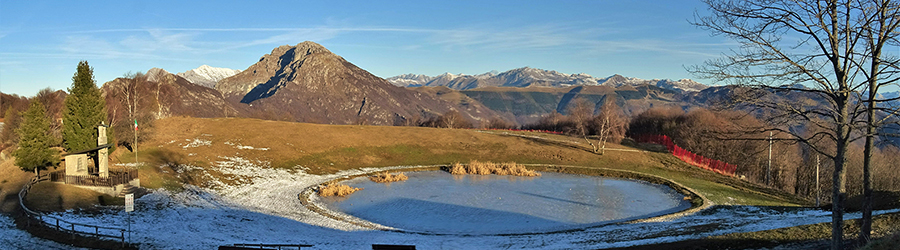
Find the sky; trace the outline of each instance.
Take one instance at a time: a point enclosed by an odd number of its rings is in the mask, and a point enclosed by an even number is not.
[[[702,2],[658,0],[636,1],[613,0],[597,1],[213,1],[20,1],[0,0],[0,91],[31,97],[43,88],[64,89],[69,87],[79,61],[86,60],[94,69],[94,75],[98,85],[129,73],[144,72],[157,66],[173,73],[182,72],[204,65],[244,70],[276,47],[310,41],[317,42],[363,69],[383,78],[409,73],[432,75],[446,73],[478,74],[494,70],[503,71],[526,66],[568,73],[586,73],[596,77],[606,77],[614,74],[647,79],[676,79],[691,78],[708,85],[710,80],[698,79],[685,70],[686,66],[702,64],[706,60],[716,58],[739,45],[723,37],[715,37],[689,23],[696,13],[703,15],[708,11]]]

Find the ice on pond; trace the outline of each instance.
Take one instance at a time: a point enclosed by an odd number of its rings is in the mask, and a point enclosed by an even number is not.
[[[684,210],[690,207],[690,203],[684,200],[682,195],[666,186],[625,179],[554,173],[544,173],[539,177],[527,177],[484,175],[454,175],[441,171],[408,172],[409,180],[386,184],[374,183],[363,177],[345,181],[349,185],[364,189],[346,197],[331,197],[322,199],[328,208],[383,225],[415,232],[458,234],[499,234],[544,232],[586,227],[594,225],[651,217]]]

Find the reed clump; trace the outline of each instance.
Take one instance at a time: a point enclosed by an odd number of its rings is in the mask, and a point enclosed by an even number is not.
[[[530,177],[540,176],[541,174],[535,171],[526,169],[523,165],[512,162],[503,163],[481,162],[472,159],[468,164],[464,165],[457,162],[450,166],[450,173],[456,175],[472,174],[479,175],[487,175],[491,174],[500,175],[523,176]]]
[[[369,176],[370,180],[377,183],[386,183],[402,181],[408,180],[408,176],[407,176],[403,173],[396,174],[386,173],[376,174],[378,175]]]
[[[347,195],[351,194],[357,191],[362,190],[362,188],[356,188],[341,184],[330,184],[319,188],[318,193],[319,196],[324,197],[336,196],[343,197]]]

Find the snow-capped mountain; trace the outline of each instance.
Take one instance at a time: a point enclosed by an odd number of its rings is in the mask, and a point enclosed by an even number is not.
[[[645,85],[653,85],[664,89],[668,89],[686,91],[694,92],[695,91],[700,91],[708,87],[708,86],[690,79],[673,80],[669,79],[654,79],[648,80],[637,78],[626,77],[616,74],[606,78],[597,79],[597,82],[602,85],[617,87],[629,85],[630,86]]]
[[[539,86],[558,87],[562,87],[576,85],[598,85],[597,79],[587,74],[582,73],[576,74],[567,74],[556,71],[546,70],[526,67],[510,70],[499,74],[494,78],[499,78],[504,83],[500,86],[517,87]]]
[[[435,78],[435,77],[428,76],[423,74],[404,74],[385,79],[394,85],[402,87],[412,87],[421,86]]]
[[[452,81],[460,77],[470,77],[476,79],[486,79],[497,75],[499,71],[492,71],[476,75],[454,74],[448,72],[437,76],[430,76],[422,74],[405,74],[392,77],[385,79],[394,85],[402,87],[436,86],[445,86]]]
[[[192,83],[202,86],[210,88],[214,88],[216,83],[221,80],[228,77],[232,76],[241,72],[241,70],[213,67],[207,65],[203,65],[195,69],[189,70],[185,72],[177,73],[177,75],[186,79]]]
[[[606,85],[614,87],[626,86],[653,85],[661,88],[684,91],[699,91],[704,89],[708,86],[689,79],[674,80],[666,79],[656,79],[648,80],[615,75],[604,78],[597,78],[585,73],[571,74],[562,73],[557,71],[539,69],[527,67],[523,67],[500,73],[494,71],[476,75],[470,75],[446,73],[433,77],[425,75],[407,74],[386,79],[394,85],[407,87],[422,86],[444,86],[459,90],[496,86],[501,87],[528,87],[532,86],[553,87],[565,87],[577,85]]]

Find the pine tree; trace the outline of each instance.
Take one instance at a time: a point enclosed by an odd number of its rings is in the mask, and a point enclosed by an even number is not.
[[[106,103],[97,86],[93,77],[93,69],[88,65],[87,61],[80,61],[77,67],[77,71],[73,77],[73,81],[72,85],[69,89],[69,94],[64,101],[63,114],[63,134],[64,146],[68,152],[74,152],[93,148],[97,146],[97,127],[107,120]]]
[[[45,116],[44,106],[36,99],[31,102],[30,108],[24,113],[22,124],[17,130],[20,139],[18,149],[13,153],[16,158],[15,163],[24,171],[35,171],[35,169],[42,170],[59,162],[56,150],[50,148],[55,140],[49,133],[50,127],[50,123]]]

